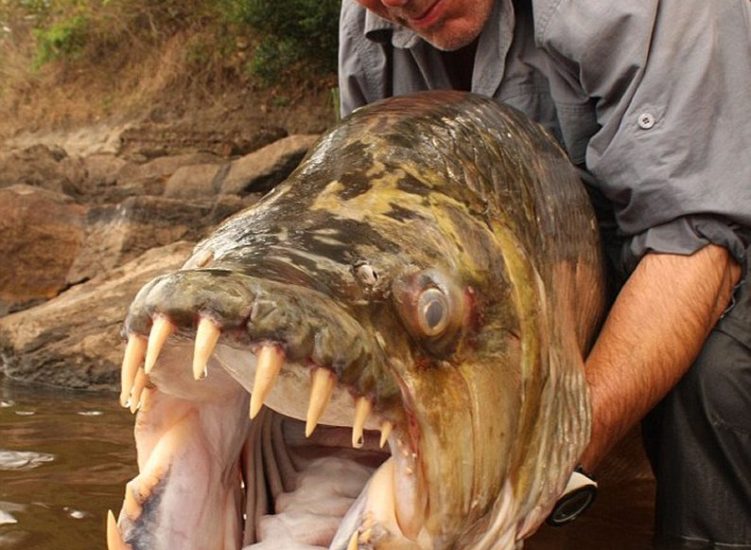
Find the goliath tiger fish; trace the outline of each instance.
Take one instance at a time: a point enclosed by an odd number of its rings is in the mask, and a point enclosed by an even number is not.
[[[230,218],[196,248],[184,267],[145,284],[132,303],[124,327],[127,343],[123,365],[121,402],[135,412],[138,475],[128,483],[119,519],[108,515],[108,548],[140,550],[335,549],[516,549],[544,520],[563,489],[590,435],[590,412],[582,361],[596,333],[604,306],[604,281],[597,225],[580,178],[552,137],[517,111],[476,95],[442,91],[393,98],[361,108],[322,137],[291,176],[252,207]]]

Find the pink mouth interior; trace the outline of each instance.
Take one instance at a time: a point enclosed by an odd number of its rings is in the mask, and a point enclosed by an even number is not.
[[[395,510],[400,485],[387,448],[379,448],[380,434],[366,429],[363,448],[352,448],[352,428],[321,425],[306,439],[304,422],[264,408],[254,420],[248,420],[249,393],[217,365],[210,367],[207,379],[198,382],[185,375],[184,351],[178,345],[165,350],[151,376],[154,387],[145,389],[136,423],[136,438],[139,460],[139,475],[127,485],[125,502],[118,523],[125,544],[132,548],[231,549],[327,548],[345,545],[355,533],[362,533],[364,517],[374,517],[389,531],[401,537]],[[378,470],[378,485],[368,483]]]

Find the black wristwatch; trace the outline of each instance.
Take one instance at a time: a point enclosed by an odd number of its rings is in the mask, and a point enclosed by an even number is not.
[[[560,527],[574,520],[588,508],[589,508],[595,499],[597,492],[597,484],[593,478],[585,472],[581,467],[577,467],[571,476],[563,493],[554,506],[546,521],[550,526]]]

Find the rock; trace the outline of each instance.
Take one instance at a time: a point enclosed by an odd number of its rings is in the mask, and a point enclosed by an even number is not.
[[[228,216],[256,202],[260,196],[289,175],[316,139],[314,135],[290,136],[232,162],[209,152],[167,156],[140,163],[102,152],[86,157],[71,157],[60,147],[41,145],[0,155],[0,226],[3,236],[0,247],[7,266],[0,273],[0,353],[7,375],[27,381],[77,388],[111,388],[116,385],[120,360],[119,327],[132,296],[149,279],[180,264],[171,254],[188,253],[189,245],[170,245],[176,241],[198,241]],[[7,186],[16,179],[33,185]],[[240,150],[254,145],[242,142]],[[266,139],[269,135],[260,133],[258,139]]]
[[[94,189],[112,186],[116,184],[118,175],[123,168],[128,163],[123,159],[111,154],[96,154],[84,158],[84,162],[86,169],[86,179],[89,188]]]
[[[66,157],[60,161],[59,168],[66,182],[62,187],[62,191],[66,194],[74,198],[79,202],[86,202],[81,200],[86,198],[90,193],[88,182],[87,167],[86,163],[82,157]]]
[[[150,248],[159,247],[180,240],[195,241],[204,236],[212,226],[219,222],[211,214],[214,208],[211,202],[190,202],[158,197],[143,196],[130,198],[117,205],[107,205],[90,208],[86,221],[86,236],[81,250],[70,268],[67,280],[70,285],[91,279],[140,255]]]
[[[149,122],[141,125],[130,127],[122,133],[122,154],[129,158],[152,158],[184,152],[205,151],[224,157],[246,154],[269,144],[286,136],[288,131],[277,126],[251,125],[248,130],[241,133],[200,129],[193,126],[153,122]]]
[[[60,149],[60,144],[64,144],[64,148],[68,155],[84,157],[101,154],[118,154],[121,147],[121,134],[130,127],[130,123],[112,125],[110,121],[76,128],[59,129],[55,130],[47,128],[42,132],[35,132],[28,129],[6,139],[4,146],[8,149],[22,149],[38,145],[44,145],[52,149]]]
[[[128,162],[118,171],[116,180],[119,184],[129,180],[148,179],[156,179],[165,181],[181,167],[221,161],[219,157],[210,153],[188,153],[178,155],[161,157],[142,163],[132,162]]]
[[[117,203],[134,196],[157,196],[163,193],[166,181],[175,171],[184,166],[200,164],[219,160],[216,156],[206,153],[165,157],[142,163],[133,162],[108,154],[98,154],[83,158],[69,158],[61,161],[61,167],[69,177],[62,189],[82,203],[101,204]]]
[[[40,301],[54,297],[66,287],[68,272],[82,246],[85,233],[84,229],[85,207],[75,204],[70,198],[58,193],[26,185],[14,185],[0,190],[0,257],[4,258],[3,267],[0,271],[0,315],[28,307]]]
[[[225,139],[222,143],[221,154],[226,157],[231,156],[246,155],[283,138],[287,137],[287,131],[283,128],[275,126],[259,126],[251,133],[236,136],[230,141]]]
[[[221,194],[234,194],[243,196],[252,192],[259,193],[265,193],[286,178],[300,162],[308,150],[317,139],[318,135],[293,135],[277,141],[233,162],[221,186]]]
[[[193,243],[180,242],[152,250],[119,268],[68,290],[56,298],[29,310],[12,314],[0,319],[0,360],[6,376],[19,380],[69,388],[116,389],[119,383],[119,371],[123,349],[120,331],[129,304],[140,287],[158,274],[178,268],[190,254]]]
[[[261,198],[262,194],[252,194],[245,197],[239,197],[235,195],[222,195],[218,196],[209,215],[209,220],[212,225],[217,225],[232,215],[254,204]]]
[[[0,188],[18,184],[25,184],[59,193],[76,194],[76,182],[81,181],[85,176],[85,170],[79,159],[70,159],[65,151],[61,148],[56,146],[36,145],[24,149],[0,155]]]
[[[192,166],[198,164],[203,164],[213,162],[219,162],[220,158],[210,153],[187,153],[183,155],[179,155],[160,157],[150,161],[141,163],[131,161],[126,163],[117,173],[116,181],[119,185],[145,181],[158,182],[160,187],[159,194],[168,178],[180,168],[184,166]]]
[[[212,198],[218,193],[221,182],[229,169],[229,164],[203,164],[197,165],[180,167],[166,182],[164,192],[164,197],[192,200],[206,200]]]
[[[69,185],[71,195],[80,202],[88,204],[98,204],[118,202],[131,195],[146,194],[150,190],[152,195],[161,193],[162,185],[159,181],[155,185],[147,181],[142,185],[127,185],[117,186],[117,175],[128,162],[114,155],[101,153],[86,157],[65,159],[69,166],[68,173],[72,172],[74,166],[79,169],[77,178],[72,179]]]

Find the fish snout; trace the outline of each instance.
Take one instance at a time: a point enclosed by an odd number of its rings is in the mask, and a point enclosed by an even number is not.
[[[372,529],[387,524],[389,533],[400,533],[399,524],[415,523],[419,532],[423,515],[413,513],[411,503],[422,495],[413,447],[401,403],[401,388],[385,357],[384,342],[377,341],[345,307],[317,290],[215,269],[182,270],[153,280],[139,292],[129,311],[124,330],[128,341],[123,363],[121,401],[139,413],[135,422],[140,474],[128,484],[119,520],[110,520],[110,548],[164,548],[201,541],[207,525],[220,529],[212,535],[234,541],[242,530],[248,538],[262,512],[246,513],[247,520],[238,519],[240,478],[249,486],[255,466],[232,466],[253,452],[240,449],[245,426],[262,426],[270,416],[296,422],[308,443],[290,433],[277,437],[304,455],[310,449],[342,448],[341,430],[351,430],[351,446],[367,456],[387,456],[386,444],[400,449],[396,467],[386,467],[383,482],[373,486],[374,495],[384,494],[396,513],[365,507],[369,521],[359,514],[351,515],[352,530],[346,530],[346,539],[370,540]],[[216,525],[207,510],[222,510],[220,517],[233,517],[232,525]],[[380,431],[380,444],[365,440],[367,430]],[[185,510],[187,500],[204,503]],[[313,436],[318,423],[327,426]]]
[[[388,371],[386,356],[381,344],[346,309],[321,292],[303,286],[286,284],[219,269],[180,270],[155,279],[139,292],[130,308],[124,327],[127,344],[122,370],[121,404],[138,409],[142,392],[159,361],[160,354],[167,343],[183,345],[193,339],[192,375],[196,381],[207,377],[209,361],[215,360],[251,392],[250,417],[255,417],[273,389],[284,364],[292,364],[307,377],[310,393],[308,409],[304,416],[310,433],[323,414],[335,389],[345,389],[355,400],[351,407],[355,420],[346,422],[355,426],[353,441],[361,439],[365,413],[381,405],[393,404],[400,396],[397,382]],[[223,357],[245,353],[246,366],[237,367],[234,360],[221,361]]]

